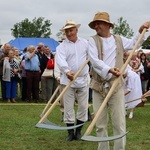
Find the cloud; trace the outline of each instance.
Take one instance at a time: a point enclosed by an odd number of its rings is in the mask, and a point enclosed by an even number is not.
[[[67,19],[73,19],[77,23],[81,23],[81,27],[79,29],[79,35],[87,39],[96,32],[88,27],[88,23],[93,20],[94,14],[98,11],[107,11],[110,15],[111,22],[115,22],[116,23],[118,18],[122,16],[124,20],[126,20],[130,27],[135,33],[141,24],[150,19],[150,15],[149,11],[150,1],[148,0],[131,0],[122,1],[120,0],[91,0],[82,0],[78,1],[64,0],[63,1],[57,0],[43,0],[45,1],[37,0],[25,0],[27,1],[14,0],[10,1],[6,0],[1,2],[0,9],[1,11],[0,16],[1,20],[0,27],[0,35],[1,43],[3,44],[9,41],[15,37],[11,37],[11,28],[13,28],[13,25],[27,18],[31,20],[34,18],[43,17],[50,20],[52,24],[51,29],[52,33],[51,37],[58,40],[56,35],[59,31],[64,25]]]

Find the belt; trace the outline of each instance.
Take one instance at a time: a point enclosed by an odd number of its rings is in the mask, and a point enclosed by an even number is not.
[[[26,70],[26,71],[31,72],[40,72],[38,71],[30,70]]]

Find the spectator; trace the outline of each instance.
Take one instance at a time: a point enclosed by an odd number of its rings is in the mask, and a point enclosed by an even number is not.
[[[142,64],[144,67],[144,72],[140,74],[141,81],[142,85],[142,93],[144,94],[147,90],[148,81],[150,78],[150,67],[148,67],[148,61],[146,57],[146,54],[145,53],[141,53],[140,58],[140,60]]]
[[[131,67],[133,71],[134,71],[140,76],[141,73],[144,73],[144,68],[140,60],[140,58],[139,60],[136,53],[134,53],[129,63],[129,64]]]
[[[0,76],[1,86],[1,90],[2,100],[5,101],[6,99],[6,89],[4,81],[2,80],[3,72],[3,64],[4,58],[8,55],[8,51],[12,48],[11,47],[9,43],[7,43],[3,45],[2,48],[2,53],[0,55]]]
[[[21,62],[20,51],[15,47],[13,48],[14,52],[14,60],[17,64],[19,69],[19,73],[21,73]],[[19,93],[21,93],[22,89],[21,91],[22,87],[21,80],[19,80],[17,84],[17,97],[19,97]]]
[[[13,58],[14,58],[14,52],[11,50],[9,50],[8,53],[8,57],[5,57],[3,67],[3,79],[5,82],[6,92],[6,96],[7,102],[11,102],[11,100],[14,104],[16,102],[15,97],[16,99],[16,93],[17,83],[15,78],[15,74],[17,74],[19,70],[17,63],[15,62]]]
[[[40,66],[40,62],[38,57],[36,53],[37,52],[34,46],[30,45],[27,49],[28,52],[25,55],[25,69],[26,73],[27,87],[27,102],[30,102],[31,100],[31,94],[32,96],[35,100],[35,102],[39,103],[39,89],[40,73],[41,73]]]
[[[45,78],[46,77],[41,76],[41,82],[42,94],[42,98],[45,102],[49,102],[48,101],[52,95],[54,90],[54,85],[55,79],[53,77],[49,77]],[[54,56],[51,52],[50,48],[47,46],[45,46],[44,49],[45,53],[43,55],[41,59],[41,73],[42,75],[44,71],[47,66],[48,61],[49,59],[53,59],[54,57]]]
[[[142,92],[141,81],[139,76],[136,72],[132,71],[130,67],[128,67],[128,68],[125,74],[124,73],[125,83],[124,93],[125,95],[125,102],[126,102],[139,98],[138,100],[128,103],[127,103],[125,107],[127,108],[125,109],[130,109],[130,111],[129,118],[132,119],[133,117],[134,109],[140,102],[141,104],[141,100],[140,97],[142,97]]]

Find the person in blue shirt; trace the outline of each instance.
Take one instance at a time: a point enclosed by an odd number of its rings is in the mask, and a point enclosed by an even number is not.
[[[27,50],[28,51],[25,55],[25,67],[27,84],[27,102],[30,102],[31,100],[31,96],[32,94],[32,98],[35,99],[35,102],[39,102],[39,88],[40,74],[41,70],[40,69],[40,62],[38,57],[36,53],[36,48],[32,45],[28,47]]]

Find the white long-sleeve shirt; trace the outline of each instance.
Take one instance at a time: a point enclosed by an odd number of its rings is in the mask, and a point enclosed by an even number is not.
[[[54,77],[57,78],[55,79],[60,78],[61,74],[60,70],[56,62],[56,53],[55,55],[55,59],[54,64],[55,62],[54,67]]]
[[[106,38],[102,38],[103,44],[103,51],[102,49],[103,55],[103,60],[100,60],[98,57],[98,52],[94,39],[91,37],[89,40],[88,50],[90,61],[94,70],[95,70],[97,74],[99,74],[102,78],[107,80],[111,78],[112,74],[107,72],[111,69],[110,68],[115,68],[116,56],[116,45],[115,40],[113,36],[112,34],[110,37]],[[136,34],[132,39],[128,39],[124,37],[121,36],[122,41],[124,49],[127,50],[131,50],[134,46],[134,45],[138,39],[140,35],[141,34],[137,33]],[[143,42],[142,40],[141,44]]]
[[[56,61],[60,70],[60,71],[62,74],[60,78],[60,84],[68,85],[67,84],[71,81],[67,78],[66,73],[70,71],[74,72],[74,74],[77,72],[84,63],[88,57],[88,51],[87,53],[88,44],[87,40],[86,40],[82,38],[78,38],[76,42],[74,43],[66,39],[56,48]],[[87,64],[75,81],[71,86],[72,87],[78,88],[83,87],[88,85],[88,81],[87,81],[89,74],[89,67]]]
[[[137,106],[135,105],[138,105],[141,101],[140,97],[142,96],[142,92],[141,81],[139,75],[135,72],[130,69],[128,69],[127,73],[127,77],[125,79],[125,84],[126,82],[124,89],[125,92],[130,91],[130,93],[129,93],[125,96],[125,100],[126,102],[139,98],[139,100],[129,103],[126,104],[127,109],[128,108],[133,108]]]

